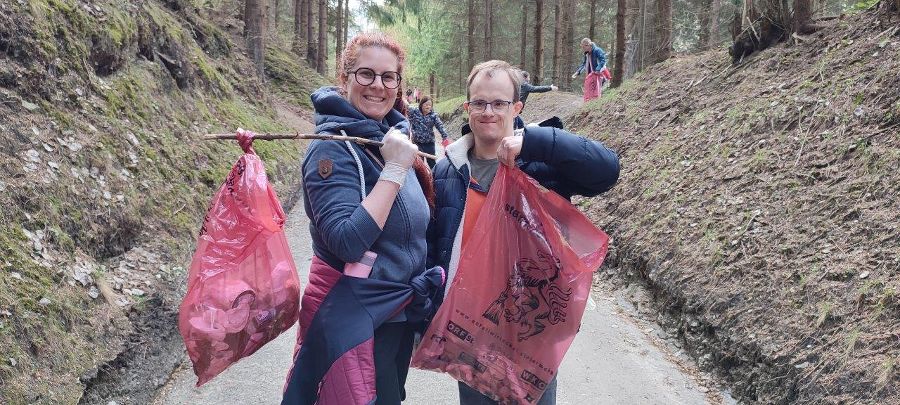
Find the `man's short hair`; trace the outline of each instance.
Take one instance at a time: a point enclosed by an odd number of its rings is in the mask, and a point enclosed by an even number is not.
[[[520,93],[520,88],[522,81],[519,69],[514,67],[507,62],[500,60],[492,60],[480,63],[473,67],[467,79],[466,94],[468,100],[470,97],[470,88],[475,77],[482,72],[488,77],[492,77],[496,73],[503,72],[509,77],[513,85],[514,92],[512,101],[519,101]]]

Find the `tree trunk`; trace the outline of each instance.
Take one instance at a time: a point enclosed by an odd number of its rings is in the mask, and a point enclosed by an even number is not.
[[[615,88],[621,85],[623,79],[624,67],[623,63],[625,56],[625,16],[627,11],[626,6],[626,0],[617,0],[616,28],[615,64],[612,74],[611,87]]]
[[[625,31],[625,45],[622,81],[628,79],[634,75],[638,68],[639,40],[638,42],[640,25],[639,17],[641,12],[639,0],[626,0]]]
[[[318,49],[318,39],[315,28],[317,20],[315,17],[315,11],[318,9],[314,5],[315,0],[305,0],[306,6],[306,19],[307,41],[307,47],[306,51],[307,57],[307,61],[311,67],[317,69],[316,64],[318,60],[316,53]]]
[[[595,36],[595,30],[596,18],[595,20],[596,12],[597,0],[591,0],[590,7],[590,21],[589,26],[588,37],[593,41],[597,41],[597,38]]]
[[[258,78],[264,81],[264,65],[265,45],[264,41],[265,27],[265,0],[247,0],[245,4],[244,14],[245,24],[244,35],[247,42],[248,56],[253,60]]]
[[[337,0],[337,4],[336,8],[334,32],[335,46],[335,72],[340,71],[340,54],[343,47],[342,41],[343,35],[343,20],[342,22],[343,6],[342,2],[347,0]]]
[[[711,6],[712,0],[698,0],[696,3],[699,22],[698,39],[696,46],[697,49],[702,51],[708,49],[710,31],[709,33],[708,27],[710,23],[711,13]]]
[[[429,73],[429,95],[433,96],[436,92],[435,83],[435,74],[433,71]]]
[[[562,47],[561,71],[560,76],[563,81],[563,87],[572,91],[573,87],[572,79],[570,75],[570,71],[575,64],[574,59],[576,55],[572,47],[575,42],[574,17],[575,0],[562,0],[561,4],[563,15],[563,24],[564,24],[561,43]]]
[[[492,46],[493,40],[493,0],[485,0],[485,21],[484,40],[485,48],[484,59],[489,60],[493,59],[493,50]]]
[[[640,33],[637,48],[636,66],[635,73],[642,70],[645,66],[645,61],[648,57],[647,34],[647,0],[640,0],[640,17],[639,21],[640,29]]]
[[[272,32],[273,34],[277,34],[279,18],[280,16],[279,12],[280,10],[280,1],[278,0],[274,0],[273,3],[273,14],[274,12],[272,23]]]
[[[327,0],[318,0],[318,7],[317,15],[318,19],[318,35],[316,55],[316,69],[318,73],[324,75],[326,71],[326,67],[325,62],[327,58],[326,53],[327,23]]]
[[[304,25],[306,22],[306,7],[305,2],[309,0],[294,0],[294,36],[292,46],[292,51],[300,57],[305,57],[306,53],[305,49],[306,43],[306,30]]]
[[[742,7],[736,7],[732,20],[730,27],[730,30],[732,41],[736,40],[740,34],[742,30],[743,21],[742,20]]]
[[[519,30],[521,38],[520,51],[520,62],[519,64],[521,68],[527,70],[526,59],[527,33],[527,21],[528,23],[527,14],[527,7],[523,7],[522,14],[522,23]]]
[[[460,93],[464,94],[465,88],[465,82],[466,78],[464,76],[463,72],[465,64],[463,55],[465,54],[462,48],[462,41],[459,42],[460,45],[458,51],[458,82]]]
[[[341,40],[342,47],[347,45],[348,40],[349,22],[352,18],[350,14],[349,5],[349,0],[344,0],[344,12],[342,36],[342,42]]]
[[[542,82],[544,74],[543,66],[544,64],[543,55],[544,51],[543,40],[543,0],[536,0],[535,15],[535,32],[534,36],[535,40],[535,48],[534,62],[535,66],[533,74],[534,83],[538,84]]]
[[[719,21],[721,6],[721,0],[711,0],[711,6],[709,14],[709,22],[708,27],[702,27],[707,33],[707,41],[705,45],[705,49],[710,49],[715,47],[720,43],[719,34]]]
[[[662,62],[671,57],[672,47],[672,4],[671,0],[657,0],[657,26],[658,52],[654,59],[654,63]]]
[[[793,5],[793,32],[800,34],[806,34],[814,31],[812,24],[812,0],[794,0]]]
[[[468,53],[468,70],[471,71],[475,64],[475,42],[474,38],[475,26],[475,13],[474,0],[468,0],[468,29],[467,33]]]
[[[560,70],[561,72],[560,62],[562,49],[561,48],[562,24],[562,14],[559,2],[562,0],[557,0],[554,6],[555,19],[554,30],[554,52],[552,62],[552,73],[553,83],[561,83],[561,77]]]

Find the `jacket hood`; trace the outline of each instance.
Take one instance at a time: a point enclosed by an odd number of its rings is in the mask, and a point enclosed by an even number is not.
[[[340,134],[341,130],[346,131],[346,135],[380,140],[391,127],[395,127],[408,135],[409,131],[409,124],[405,116],[396,110],[391,109],[381,122],[366,117],[354,107],[340,94],[338,87],[322,87],[311,94],[311,99],[315,112],[314,119],[316,133],[327,133]]]

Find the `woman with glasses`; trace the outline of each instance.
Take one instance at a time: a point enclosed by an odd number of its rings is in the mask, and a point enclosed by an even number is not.
[[[445,294],[453,287],[453,281],[465,242],[469,238],[500,164],[517,167],[549,189],[568,199],[574,195],[593,196],[608,190],[616,183],[619,175],[619,163],[617,154],[598,142],[553,127],[526,127],[522,130],[514,130],[514,120],[523,107],[520,98],[521,74],[507,62],[494,60],[475,65],[468,77],[466,110],[471,131],[447,147],[446,158],[437,162],[433,174],[436,194],[435,215],[429,228],[428,265],[439,265],[448,270]],[[490,397],[460,382],[459,387],[460,405],[497,405]],[[556,403],[556,378],[548,384],[537,405],[552,405]],[[509,271],[505,269],[484,268],[479,271]]]
[[[434,129],[437,128],[442,138],[442,144],[445,148],[449,143],[448,135],[441,120],[433,110],[433,100],[428,96],[424,96],[418,106],[409,111],[409,118],[412,128],[412,138],[419,150],[431,154],[436,154],[436,147],[434,141]],[[427,162],[430,168],[434,168],[435,160],[428,158]]]
[[[283,404],[354,403],[400,404],[405,395],[404,387],[413,345],[414,321],[423,315],[408,303],[412,283],[416,293],[429,285],[420,283],[427,274],[435,291],[441,286],[443,276],[433,277],[434,271],[425,269],[426,244],[425,235],[431,212],[425,194],[431,187],[429,170],[416,155],[417,148],[402,131],[409,131],[406,117],[394,107],[403,105],[401,84],[406,54],[396,41],[381,33],[363,33],[350,40],[342,52],[338,77],[339,87],[322,87],[311,95],[315,115],[316,133],[355,136],[383,142],[382,147],[371,147],[348,142],[317,140],[310,143],[302,165],[304,209],[309,219],[314,256],[311,263],[309,281],[302,298],[298,344],[293,367],[285,388]],[[367,279],[357,282],[351,276]],[[359,308],[365,306],[361,320]]]

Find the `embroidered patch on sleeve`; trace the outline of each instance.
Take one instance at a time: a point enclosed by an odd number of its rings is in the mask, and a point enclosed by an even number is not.
[[[333,168],[333,161],[330,159],[322,159],[318,161],[318,172],[322,179],[326,179],[332,174]]]

